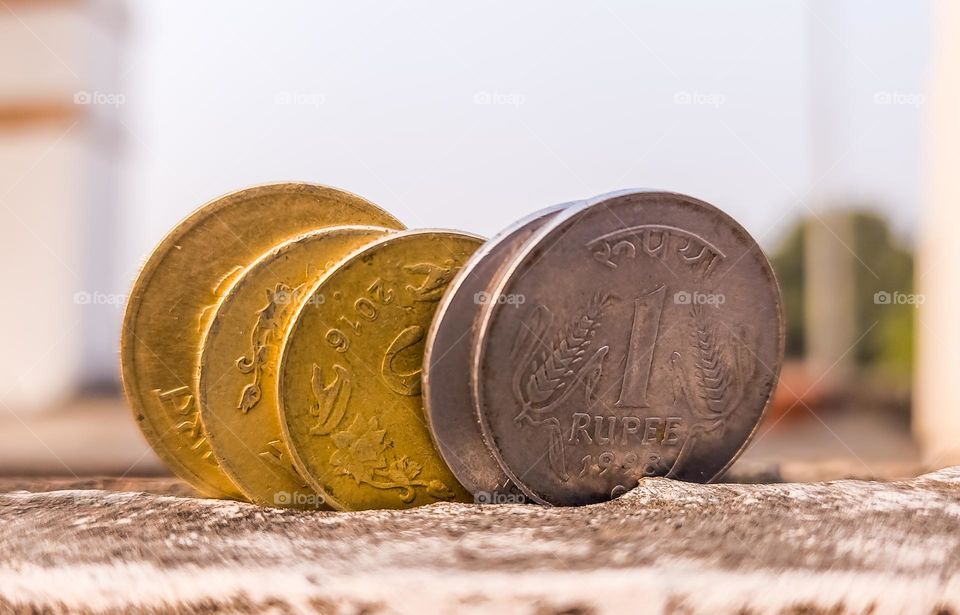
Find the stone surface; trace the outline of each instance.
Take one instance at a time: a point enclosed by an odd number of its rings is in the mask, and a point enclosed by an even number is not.
[[[310,513],[266,509],[239,503],[168,495],[83,489],[0,494],[0,612],[33,613],[215,612],[220,613],[584,613],[936,613],[960,611],[960,468],[952,468],[901,482],[840,481],[808,484],[694,485],[653,478],[615,502],[590,507],[562,509],[527,506],[436,505],[406,512]],[[177,493],[177,483],[154,480],[140,488]],[[34,484],[32,491],[68,486],[50,482]],[[138,483],[82,485],[130,489]],[[30,485],[6,480],[0,488],[15,489]]]

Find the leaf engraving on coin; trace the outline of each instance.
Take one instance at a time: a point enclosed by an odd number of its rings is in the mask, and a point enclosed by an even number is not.
[[[351,380],[348,370],[342,366],[335,364],[333,368],[335,376],[331,384],[324,384],[323,369],[314,363],[311,386],[316,402],[316,423],[310,430],[310,434],[316,437],[329,437],[336,448],[329,461],[339,474],[350,476],[358,485],[365,484],[376,489],[399,489],[399,499],[407,504],[415,499],[415,487],[431,487],[430,483],[415,480],[423,466],[405,457],[394,458],[389,464],[386,453],[394,444],[387,436],[386,430],[380,429],[378,417],[374,416],[365,421],[359,416],[355,416],[347,429],[342,429],[351,390]],[[448,487],[436,481],[442,489],[430,494],[443,499],[453,496]]]
[[[311,436],[330,436],[336,450],[329,461],[339,474],[350,476],[358,485],[363,484],[379,490],[398,490],[398,497],[404,503],[411,503],[416,497],[416,488],[422,488],[429,496],[439,499],[452,499],[456,494],[440,480],[417,480],[423,466],[405,456],[393,456],[388,459],[387,451],[394,449],[394,443],[380,427],[378,417],[372,416],[365,422],[357,415],[348,428],[336,431],[344,420],[351,389],[351,378],[346,367],[335,364],[332,369],[336,375],[332,384],[323,385],[323,369],[315,363],[310,385],[316,400],[317,423],[310,429]],[[392,361],[402,352],[410,348],[422,340],[424,333],[423,326],[413,325],[402,330],[386,350],[381,366],[381,376],[391,390],[400,395],[415,396],[420,394],[420,368],[408,373],[396,373]],[[416,287],[408,284],[407,289],[414,292],[418,300],[436,301],[431,295],[442,292],[451,276],[451,265],[440,267],[427,262],[406,269],[411,272],[428,274],[423,284]],[[376,307],[367,312],[367,320],[375,320],[377,315]],[[361,298],[354,306],[373,306],[368,300]],[[380,286],[375,283],[369,291]],[[430,298],[422,299],[427,294]]]
[[[754,375],[756,363],[748,342],[752,337],[752,328],[748,325],[742,325],[740,336],[730,329],[724,330],[720,321],[699,304],[691,308],[690,356],[692,354],[693,372],[690,376],[683,364],[683,354],[677,350],[672,353],[670,363],[676,383],[675,391],[676,401],[683,404],[692,411],[697,420],[690,428],[669,476],[673,476],[681,470],[696,444],[698,436],[715,432],[722,437],[728,417],[739,408],[745,397],[745,387]]]
[[[266,290],[267,304],[258,311],[256,323],[251,333],[251,346],[249,352],[236,360],[236,368],[244,375],[253,374],[252,382],[246,385],[241,392],[237,408],[245,414],[254,408],[260,401],[262,395],[261,386],[264,364],[267,358],[268,347],[276,347],[281,341],[282,332],[281,328],[302,293],[303,285],[293,288],[283,283],[278,283],[275,288]]]
[[[431,496],[438,499],[450,499],[454,497],[452,490],[440,480],[416,480],[423,466],[405,455],[388,457],[388,451],[395,448],[385,429],[380,429],[379,420],[376,416],[371,416],[366,421],[357,415],[348,428],[329,434],[337,450],[331,456],[330,464],[340,473],[353,479],[357,485],[364,484],[380,490],[398,490],[398,498],[405,503],[411,503],[416,497],[416,488],[422,488]]]

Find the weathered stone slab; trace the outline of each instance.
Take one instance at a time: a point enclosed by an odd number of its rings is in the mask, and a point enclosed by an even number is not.
[[[663,613],[934,613],[960,610],[960,467],[906,481],[707,486],[652,479],[615,502],[583,508],[554,509],[531,506],[437,505],[407,512],[311,513],[265,509],[239,503],[140,493],[74,489],[43,493],[15,492],[0,495],[0,611],[31,613],[87,612],[348,613]]]

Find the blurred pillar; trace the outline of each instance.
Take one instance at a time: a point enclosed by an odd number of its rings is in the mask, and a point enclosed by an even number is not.
[[[922,445],[928,462],[935,465],[960,463],[960,390],[956,381],[960,360],[960,241],[956,235],[960,226],[960,105],[960,4],[952,0],[939,0],[936,5],[936,24],[928,128],[927,203],[922,217],[916,275],[918,290],[926,298],[918,314],[918,337],[914,431]]]
[[[828,388],[842,383],[851,376],[854,363],[853,345],[856,341],[855,279],[853,258],[846,247],[854,243],[850,216],[845,212],[824,212],[807,222],[805,237],[805,320],[807,360],[817,378]]]
[[[117,296],[113,264],[117,237],[110,227],[116,217],[117,126],[124,98],[116,86],[118,56],[125,24],[123,3],[101,0],[46,2],[8,0],[0,5],[0,250],[0,317],[4,322],[4,353],[0,353],[0,411],[47,407],[86,384],[109,381],[116,370],[115,350],[122,297]]]
[[[809,197],[812,214],[805,230],[805,341],[808,363],[815,375],[826,386],[843,381],[851,373],[853,362],[851,348],[857,337],[856,329],[854,265],[848,246],[853,245],[853,234],[848,214],[831,211],[831,206],[846,195],[847,186],[832,178],[844,176],[837,169],[847,142],[844,99],[846,92],[844,88],[846,51],[841,40],[831,30],[843,25],[836,4],[829,0],[812,0],[808,6],[808,43],[810,187]]]

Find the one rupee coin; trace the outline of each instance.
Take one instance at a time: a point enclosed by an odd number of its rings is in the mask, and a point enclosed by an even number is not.
[[[779,287],[763,251],[741,226],[717,208],[691,197],[668,192],[628,191],[597,197],[556,215],[520,252],[490,293],[494,296],[524,296],[522,307],[494,301],[482,308],[471,376],[484,439],[508,476],[534,501],[557,505],[578,505],[607,500],[635,487],[644,476],[665,476],[704,483],[719,477],[742,451],[759,422],[777,382],[784,344]]]

